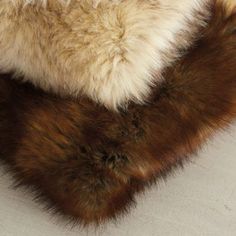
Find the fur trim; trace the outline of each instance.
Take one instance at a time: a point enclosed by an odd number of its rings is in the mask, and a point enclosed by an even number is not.
[[[79,103],[69,100],[65,100],[46,94],[27,85],[19,84],[11,80],[9,75],[2,75],[0,81],[0,102],[1,106],[0,115],[0,156],[8,165],[13,172],[19,184],[31,187],[40,197],[65,216],[68,216],[85,225],[92,222],[99,223],[125,212],[134,200],[134,195],[158,177],[164,177],[172,168],[182,164],[203,142],[217,130],[226,127],[236,116],[236,36],[235,32],[236,20],[236,13],[228,16],[224,8],[217,5],[213,10],[213,17],[208,28],[204,31],[204,36],[188,54],[172,68],[165,73],[166,80],[153,93],[150,103],[143,106],[132,104],[129,111],[120,113],[110,112],[83,98]]]
[[[9,0],[2,0],[0,4],[0,59],[0,68],[1,72],[16,71],[17,76],[24,75],[24,80],[29,81],[47,91],[53,91],[63,95],[68,95],[76,97],[84,94],[109,108],[115,109],[121,105],[125,106],[130,100],[139,103],[143,103],[150,93],[150,87],[157,83],[162,83],[161,75],[164,69],[180,55],[179,51],[188,48],[194,40],[200,27],[205,24],[204,20],[208,15],[207,3],[211,0],[121,0],[118,4],[114,4],[107,0],[102,0],[97,9],[92,8],[91,0],[71,0],[70,4],[66,7],[58,1],[48,0],[46,8],[29,4],[25,5],[25,0],[14,0],[14,4],[9,3]],[[155,70],[156,76],[152,76]]]

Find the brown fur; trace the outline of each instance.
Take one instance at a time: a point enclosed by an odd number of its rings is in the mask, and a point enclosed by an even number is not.
[[[0,82],[0,102],[1,106],[0,115],[0,153],[2,158],[10,167],[19,183],[33,188],[37,194],[47,201],[62,214],[73,218],[83,224],[87,224],[93,222],[100,223],[107,219],[115,217],[120,213],[125,212],[133,201],[135,194],[158,177],[166,175],[172,168],[181,164],[210,136],[218,129],[226,127],[236,115],[236,15],[232,14],[228,17],[224,9],[220,4],[213,8],[214,13],[208,29],[204,32],[204,36],[184,59],[168,70],[165,75],[166,81],[154,91],[150,103],[143,106],[132,104],[128,112],[112,113],[85,99],[75,102],[68,99],[62,99],[46,94],[27,85],[22,85],[10,80],[10,75],[2,75]]]

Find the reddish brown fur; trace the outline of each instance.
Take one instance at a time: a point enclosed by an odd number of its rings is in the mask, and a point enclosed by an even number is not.
[[[229,124],[236,115],[236,15],[227,16],[223,7],[218,5],[213,8],[214,14],[208,28],[201,39],[186,57],[165,73],[166,80],[161,87],[154,91],[152,101],[144,106],[131,105],[128,112],[114,113],[110,112],[84,99],[78,102],[51,96],[33,88],[29,85],[22,85],[10,80],[10,75],[2,75],[0,82],[0,102],[1,106],[0,115],[0,153],[2,158],[10,167],[19,183],[31,187],[62,214],[73,218],[84,224],[93,222],[99,223],[107,219],[115,217],[128,209],[129,205],[133,202],[134,194],[139,191],[158,177],[166,175],[172,167],[179,165],[185,160],[211,135],[218,129],[223,128]]]

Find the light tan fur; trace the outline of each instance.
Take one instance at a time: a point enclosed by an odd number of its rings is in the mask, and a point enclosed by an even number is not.
[[[225,6],[227,10],[229,15],[233,13],[232,12],[235,8],[236,10],[236,0],[217,0],[218,3],[223,3]]]
[[[115,109],[120,106],[125,105],[131,100],[140,103],[145,101],[152,85],[161,81],[161,74],[164,68],[179,56],[178,49],[189,48],[199,25],[204,24],[204,17],[208,15],[206,6],[209,0],[120,0],[118,5],[114,0],[99,0],[99,5],[92,0],[46,0],[39,0],[0,0],[0,70],[5,72],[13,70],[17,72],[16,77],[23,75],[25,79],[46,90],[53,91],[62,95],[71,95],[75,97],[84,94],[109,108]]]

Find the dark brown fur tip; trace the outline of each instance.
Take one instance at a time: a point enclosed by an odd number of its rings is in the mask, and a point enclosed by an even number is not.
[[[11,75],[1,75],[0,84],[0,152],[2,161],[6,164],[14,175],[19,185],[27,186],[41,199],[47,202],[49,207],[80,224],[85,225],[92,223],[99,224],[109,219],[113,219],[127,212],[135,200],[135,194],[143,190],[160,177],[165,177],[172,169],[182,165],[201,145],[208,138],[217,130],[225,128],[236,116],[236,15],[228,15],[223,7],[219,5],[213,7],[212,19],[202,37],[191,51],[172,68],[168,69],[165,75],[165,81],[153,91],[153,95],[149,103],[145,105],[130,105],[129,110],[119,113],[113,113],[92,103],[88,100],[82,99],[78,102],[46,94],[26,84],[20,84],[11,80]]]

